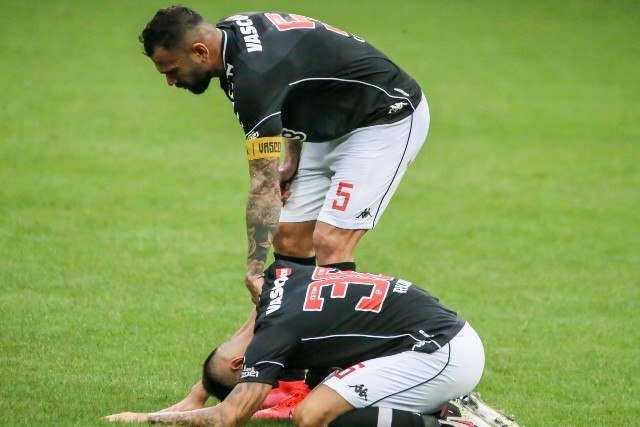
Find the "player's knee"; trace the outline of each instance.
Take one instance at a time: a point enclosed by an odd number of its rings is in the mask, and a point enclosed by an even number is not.
[[[317,254],[329,255],[334,253],[341,249],[342,247],[343,240],[338,233],[333,233],[327,229],[323,229],[315,228],[313,235],[313,244]]]
[[[282,223],[279,224],[273,239],[274,251],[279,254],[284,255],[298,257],[304,257],[313,256],[313,246],[312,237],[310,232],[306,233],[298,227],[290,227]]]
[[[296,408],[293,417],[293,421],[296,426],[304,427],[319,426],[326,425],[329,420],[326,420],[326,414],[316,406],[310,405],[303,400]]]

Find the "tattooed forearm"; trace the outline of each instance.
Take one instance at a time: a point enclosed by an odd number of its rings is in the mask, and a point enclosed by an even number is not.
[[[149,414],[148,421],[151,423],[162,424],[185,425],[208,426],[227,426],[244,425],[255,412],[263,401],[272,387],[271,385],[256,383],[240,383],[234,388],[225,401],[214,407],[184,412],[164,412]]]
[[[234,388],[225,401],[234,412],[232,418],[242,425],[248,421],[250,417],[254,414],[266,397],[272,387],[271,385],[259,383],[239,383]]]
[[[213,407],[183,412],[162,412],[150,414],[148,421],[155,424],[186,425],[205,426],[224,426],[233,425],[231,420],[225,418],[223,412],[221,412],[218,406]]]
[[[262,274],[278,221],[281,207],[278,173],[278,159],[259,159],[249,161],[250,177],[250,188],[246,211],[248,245],[247,268],[247,278],[255,277]]]

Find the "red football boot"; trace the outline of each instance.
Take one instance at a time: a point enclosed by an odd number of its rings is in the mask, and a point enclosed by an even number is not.
[[[291,419],[297,406],[311,391],[309,387],[302,381],[285,382],[279,381],[280,386],[271,391],[261,406],[261,408],[266,408],[260,410],[253,415],[252,419]],[[272,402],[274,406],[269,406]]]
[[[272,407],[289,398],[294,390],[306,391],[305,396],[311,391],[303,379],[296,381],[279,381],[279,386],[271,390],[259,408],[260,410]]]

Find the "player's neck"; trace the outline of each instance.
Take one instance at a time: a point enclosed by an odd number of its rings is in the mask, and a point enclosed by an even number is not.
[[[211,53],[211,57],[213,73],[213,77],[218,77],[223,76],[225,71],[224,66],[224,61],[222,55],[223,35],[221,30],[217,28],[213,27],[213,32],[212,30],[211,36],[206,43]]]

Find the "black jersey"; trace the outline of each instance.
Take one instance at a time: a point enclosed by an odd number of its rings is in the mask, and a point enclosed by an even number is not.
[[[336,269],[300,265],[277,260],[266,272],[253,338],[245,353],[245,364],[241,380],[277,385],[277,379],[281,369],[345,368],[366,360],[410,350],[431,353],[448,343],[464,326],[465,320],[439,303],[437,299],[424,290],[407,281],[389,276],[340,271]]]
[[[382,53],[360,38],[313,19],[294,14],[269,12],[265,13],[247,13],[231,16],[219,22],[216,27],[223,30],[223,56],[225,75],[220,78],[221,87],[231,101],[248,139],[281,135],[293,139],[321,142],[339,138],[360,127],[396,122],[412,114],[421,99],[421,89],[413,79]]]

